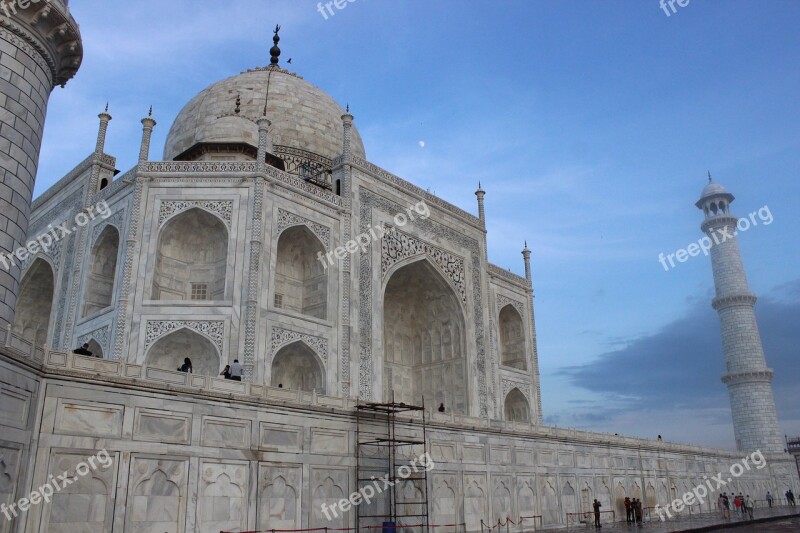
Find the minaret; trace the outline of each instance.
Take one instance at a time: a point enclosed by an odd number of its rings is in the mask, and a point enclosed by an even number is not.
[[[153,130],[157,123],[152,117],[152,105],[148,111],[148,116],[142,119],[141,122],[143,126],[139,157],[139,162],[143,162],[148,161],[149,157],[151,137]]]
[[[2,25],[0,32],[0,60],[11,79],[0,87],[0,98],[4,114],[0,145],[5,144],[3,159],[0,201],[0,253],[4,257],[21,247],[25,243],[47,105],[52,90],[57,86],[63,86],[75,75],[82,61],[83,51],[78,25],[69,12],[64,1],[26,2],[25,8],[16,2],[0,2]],[[12,324],[21,274],[19,264],[14,261],[8,269],[0,267],[0,324]]]
[[[485,227],[485,211],[484,202],[485,192],[482,188],[479,181],[478,188],[475,192],[477,198],[478,206],[479,218]]]
[[[734,200],[734,196],[712,180],[709,173],[709,181],[695,205],[704,212],[705,218],[700,228],[707,236],[706,248],[710,247],[712,267],[716,291],[712,305],[719,315],[726,366],[726,373],[721,379],[728,386],[737,450],[749,452],[756,451],[780,453],[784,448],[780,434],[771,384],[773,371],[767,367],[753,307],[757,297],[749,291],[736,236],[737,218],[730,214],[730,205]]]

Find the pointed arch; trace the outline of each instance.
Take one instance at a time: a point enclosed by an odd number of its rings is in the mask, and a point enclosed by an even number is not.
[[[468,394],[467,369],[464,346],[465,315],[456,292],[443,274],[423,255],[397,265],[389,272],[383,294],[383,340],[402,338],[402,357],[398,356],[398,342],[393,344],[393,358],[384,357],[384,397],[389,401],[394,391],[394,400],[419,405],[423,399],[429,406],[444,403],[448,411],[458,414],[468,414]],[[413,342],[418,337],[426,342]]]
[[[157,245],[152,292],[152,300],[225,300],[225,290],[229,234],[226,226],[219,217],[199,207],[193,207],[170,218],[161,228]]]
[[[284,346],[277,351],[272,362],[271,385],[275,387],[281,386],[283,388],[311,392],[315,390],[320,394],[325,394],[325,373],[324,364],[314,350],[304,342],[299,340]]]
[[[52,311],[55,283],[54,270],[50,262],[41,256],[37,256],[31,263],[21,279],[19,292],[12,330],[19,335],[37,344],[47,344],[50,321]]]
[[[220,371],[220,355],[214,343],[206,337],[195,331],[182,327],[158,339],[149,349],[145,361],[146,365],[169,370],[175,370],[183,364],[183,360],[187,357],[191,359],[194,374],[210,376],[217,376]]]
[[[114,225],[108,224],[101,232],[91,250],[84,291],[82,317],[88,316],[112,305],[114,287],[116,275],[120,241],[119,231]]]
[[[530,423],[530,410],[528,401],[524,394],[518,388],[514,387],[507,393],[504,403],[504,418],[508,421],[525,422]]]
[[[500,310],[498,323],[500,343],[501,361],[501,365],[523,370],[527,370],[527,365],[525,351],[525,337],[522,317],[515,307],[511,304],[507,304]]]
[[[92,352],[93,356],[100,358],[104,358],[104,351],[101,345],[93,338],[87,341],[89,345],[88,350]]]
[[[322,242],[306,225],[295,225],[284,230],[278,237],[274,295],[272,301],[275,308],[284,309],[321,319],[327,319],[327,298],[328,276],[325,264],[323,264],[325,251]]]

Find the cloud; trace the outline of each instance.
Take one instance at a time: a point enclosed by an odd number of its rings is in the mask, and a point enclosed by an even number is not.
[[[579,407],[567,415],[561,411],[548,418],[572,426],[615,433],[631,433],[652,438],[659,433],[673,440],[726,447],[732,447],[732,430],[727,390],[719,379],[725,370],[718,318],[707,302],[693,301],[683,318],[674,321],[655,333],[632,339],[588,363],[559,369],[555,375],[566,379],[574,386],[594,394],[597,400],[592,407]],[[800,434],[800,386],[796,347],[800,344],[800,332],[796,326],[800,320],[800,279],[776,288],[757,302],[756,313],[768,364],[775,372],[773,387],[780,421],[786,432]]]

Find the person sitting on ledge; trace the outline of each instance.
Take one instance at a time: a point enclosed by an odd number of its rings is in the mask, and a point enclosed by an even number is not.
[[[230,368],[230,379],[237,381],[242,381],[243,369],[242,365],[239,363],[238,359],[234,359],[234,361]]]
[[[440,413],[444,413],[445,411],[446,410],[444,405],[443,402],[441,402],[439,408],[438,406],[438,410]]]
[[[88,350],[89,345],[88,343],[84,343],[83,345],[72,351],[74,352],[72,353],[86,356],[90,356],[90,357],[94,355],[90,350]]]
[[[180,367],[177,370],[181,372],[185,372],[192,373],[192,364],[190,358],[186,357],[184,360],[184,364]]]
[[[222,372],[219,374],[221,375],[225,378],[223,379],[231,379],[230,369],[230,365],[226,365]]]

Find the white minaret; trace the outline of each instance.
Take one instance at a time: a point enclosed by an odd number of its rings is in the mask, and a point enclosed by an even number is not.
[[[783,452],[784,446],[780,436],[778,422],[771,384],[773,370],[767,367],[753,307],[757,297],[749,291],[736,236],[737,218],[730,214],[730,204],[735,198],[720,185],[713,182],[709,173],[709,181],[695,205],[704,212],[705,218],[701,226],[709,242],[716,295],[711,304],[719,314],[726,367],[726,374],[721,378],[728,388],[737,448],[741,451]]]

